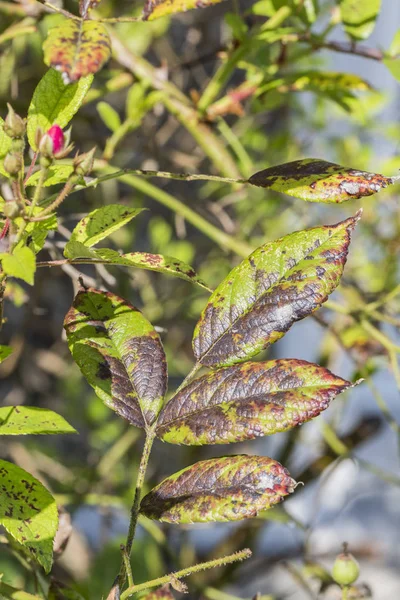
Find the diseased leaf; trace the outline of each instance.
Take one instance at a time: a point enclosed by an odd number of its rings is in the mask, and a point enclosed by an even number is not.
[[[66,316],[64,324],[70,349],[74,359],[98,396],[112,409],[132,424],[141,427],[154,421],[160,410],[166,390],[167,380],[166,359],[160,339],[153,327],[140,311],[121,298],[111,293],[90,288],[78,293],[70,310]]]
[[[79,0],[79,11],[82,18],[86,18],[87,17],[89,12],[99,4],[101,0]]]
[[[0,254],[0,259],[3,271],[8,275],[13,277],[20,278],[32,286],[34,282],[34,276],[36,269],[36,260],[33,251],[27,247],[16,247],[13,252],[13,254],[3,253]]]
[[[8,406],[0,408],[0,435],[16,435],[39,434],[57,434],[76,433],[75,429],[67,423],[63,417],[50,410],[33,407],[21,406]]]
[[[42,129],[43,133],[47,132],[54,123],[58,124],[61,128],[65,128],[72,118],[80,108],[93,80],[93,75],[82,78],[78,82],[71,85],[66,85],[63,81],[62,74],[53,69],[49,69],[39,82],[34,92],[28,112],[27,133],[30,146],[36,151],[37,149],[35,137],[38,126]]]
[[[164,441],[175,444],[195,445],[212,444],[223,444],[243,441],[288,430],[317,416],[328,407],[331,399],[349,387],[351,383],[334,375],[327,369],[302,360],[290,359],[283,359],[266,362],[248,363],[216,370],[197,379],[185,387],[172,398],[163,409],[158,420],[157,436]]]
[[[169,523],[183,523],[231,521],[254,517],[260,512],[283,500],[284,496],[293,493],[296,483],[281,464],[267,457],[237,455],[201,461],[167,478],[142,499],[140,512],[149,518]]]
[[[110,204],[96,209],[84,217],[75,227],[71,235],[70,242],[79,242],[89,248],[95,245],[116,231],[131,220],[136,216],[141,213],[143,209],[134,209],[118,204]],[[70,258],[69,249],[69,244],[67,242],[64,253],[66,257]]]
[[[71,19],[66,19],[62,24],[50,29],[46,40],[43,45],[45,63],[61,72],[65,83],[75,82],[82,78],[98,72],[109,59],[111,55],[111,41],[106,28],[102,23],[90,20],[82,21],[75,21]]]
[[[111,249],[90,249],[80,242],[69,241],[65,249],[65,254],[75,263],[81,264],[85,262],[144,269],[162,273],[176,277],[197,285],[211,291],[207,285],[197,274],[191,266],[173,257],[166,257],[162,255],[140,252],[121,254]]]
[[[46,178],[44,182],[44,186],[47,187],[58,184],[66,182],[72,174],[74,170],[73,166],[67,165],[61,165],[55,164],[50,167]],[[40,172],[39,170],[32,174],[26,183],[26,186],[37,186],[40,176]]]
[[[339,0],[342,21],[346,33],[356,40],[364,40],[370,36],[375,26],[376,20],[380,12],[381,6],[381,0]]]
[[[294,323],[317,310],[339,283],[347,256],[351,233],[360,217],[360,213],[333,226],[318,227],[294,233],[260,247],[234,269],[212,294],[196,326],[193,339],[193,349],[197,361],[204,365],[212,367],[232,365],[253,356],[282,337]]]
[[[9,346],[4,345],[0,345],[0,364],[5,360],[12,354],[13,350],[13,348]]]
[[[153,20],[168,15],[178,13],[197,8],[204,8],[221,2],[223,0],[146,0],[143,11],[143,16],[144,20]]]
[[[43,485],[25,470],[11,463],[0,459],[0,488],[2,492],[0,496],[0,523],[12,537],[16,539],[30,554],[33,559],[43,566],[46,572],[50,571],[52,565],[53,541],[58,525],[58,514],[55,500]]]
[[[304,159],[269,168],[256,173],[249,178],[249,184],[270,189],[311,202],[337,203],[372,195],[394,183],[396,179],[379,174],[360,171],[343,167],[337,164],[317,159]]]

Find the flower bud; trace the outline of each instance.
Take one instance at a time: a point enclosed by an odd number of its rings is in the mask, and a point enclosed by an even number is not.
[[[94,162],[94,155],[96,150],[96,146],[93,149],[86,153],[76,156],[73,162],[74,170],[75,174],[82,176],[89,175],[93,168]]]
[[[52,141],[53,147],[53,151],[54,155],[55,155],[64,149],[64,133],[59,125],[55,124],[47,132],[47,136],[49,136]]]
[[[4,130],[7,135],[12,138],[23,138],[25,134],[26,127],[25,120],[20,117],[14,110],[10,104],[7,104],[8,108],[8,113],[4,123]]]
[[[21,156],[22,155],[10,152],[5,156],[3,164],[4,170],[12,177],[18,175],[21,170],[23,165]]]
[[[359,574],[359,566],[357,562],[353,556],[347,551],[347,544],[344,547],[344,552],[338,555],[335,560],[332,571],[332,576],[335,582],[342,586],[346,586],[350,585],[355,582],[358,578]]]
[[[10,200],[5,203],[4,206],[3,210],[4,216],[10,219],[13,219],[17,217],[21,214],[21,206],[14,200]]]

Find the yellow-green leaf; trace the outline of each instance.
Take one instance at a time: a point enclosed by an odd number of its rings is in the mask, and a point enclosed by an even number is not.
[[[197,8],[202,8],[216,4],[223,0],[205,0],[201,1],[197,0],[147,0],[143,10],[143,16],[144,20],[151,20],[171,14],[178,13]]]
[[[346,33],[356,40],[364,40],[370,36],[375,26],[376,20],[380,12],[381,6],[381,0],[339,0],[340,5],[341,17]]]
[[[61,72],[65,82],[69,83],[77,81],[81,78],[98,72],[111,56],[111,40],[105,27],[101,22],[91,21],[74,21],[67,18],[62,24],[51,29],[43,46],[45,63]]]
[[[3,271],[8,275],[13,277],[20,278],[32,286],[34,282],[34,276],[36,269],[36,262],[35,255],[31,249],[27,247],[16,247],[12,254],[4,253],[0,254],[0,259]]]
[[[48,434],[59,434],[76,433],[75,429],[67,423],[64,418],[51,410],[34,407],[20,406],[8,406],[0,408],[0,435],[28,435],[33,434],[37,435]]]

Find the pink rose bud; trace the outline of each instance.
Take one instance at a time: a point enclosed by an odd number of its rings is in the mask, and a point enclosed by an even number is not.
[[[47,135],[51,138],[53,145],[53,153],[56,154],[60,152],[64,147],[64,133],[59,125],[55,124],[47,131]]]

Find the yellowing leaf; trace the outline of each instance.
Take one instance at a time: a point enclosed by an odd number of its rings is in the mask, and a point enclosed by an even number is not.
[[[94,21],[83,21],[79,22],[67,19],[62,24],[51,29],[43,46],[45,63],[61,72],[65,82],[69,83],[77,81],[82,77],[98,72],[111,56],[111,43],[107,30],[101,23]]]
[[[203,8],[218,3],[223,0],[147,0],[143,10],[143,14],[144,20],[153,20],[164,16],[197,8]]]

